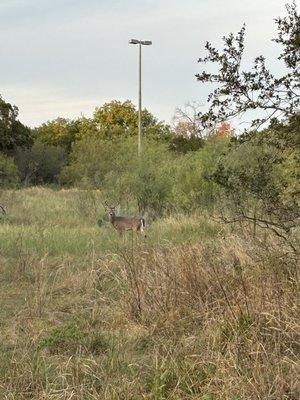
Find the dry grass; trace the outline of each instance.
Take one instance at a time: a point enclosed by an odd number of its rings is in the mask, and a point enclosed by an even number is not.
[[[227,234],[221,225],[209,222],[202,216],[171,218],[150,227],[147,242],[126,236],[121,242],[108,225],[98,228],[93,220],[104,215],[97,202],[99,194],[71,191],[54,192],[47,189],[32,189],[15,193],[4,192],[1,201],[10,201],[8,217],[0,223],[0,278],[1,284],[0,307],[0,398],[14,400],[162,399],[243,400],[249,399],[292,400],[299,398],[297,345],[299,338],[297,259],[269,237],[267,247],[252,238],[245,232]],[[87,213],[93,209],[93,217]]]

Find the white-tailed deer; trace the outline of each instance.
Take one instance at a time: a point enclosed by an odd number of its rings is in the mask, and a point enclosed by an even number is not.
[[[147,236],[144,234],[145,224],[145,219],[142,217],[129,217],[117,216],[116,213],[116,207],[113,206],[109,206],[106,201],[105,204],[107,212],[108,210],[108,215],[109,221],[120,234],[127,230],[136,231]]]

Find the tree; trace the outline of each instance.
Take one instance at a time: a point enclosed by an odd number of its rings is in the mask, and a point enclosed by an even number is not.
[[[173,129],[176,135],[182,136],[187,138],[196,137],[202,138],[204,135],[203,128],[200,122],[199,115],[201,105],[194,101],[193,102],[189,102],[182,108],[177,108],[174,115],[173,120],[173,125],[174,125]]]
[[[36,140],[47,145],[60,146],[67,150],[69,152],[71,148],[72,143],[81,135],[79,134],[80,128],[80,120],[71,120],[64,118],[59,117],[51,121],[49,121],[36,128],[34,131],[34,136]]]
[[[123,102],[114,100],[107,103],[96,109],[93,115],[93,120],[97,126],[98,134],[104,138],[111,138],[121,136],[129,136],[136,135],[138,123],[138,113],[131,101],[127,100]],[[159,122],[148,110],[144,109],[142,111],[142,126],[144,135],[150,136],[158,138],[163,138],[169,135],[170,131],[169,127],[162,122]]]
[[[221,156],[213,173],[210,178],[224,188],[228,198],[231,202],[233,212],[230,217],[223,215],[223,219],[227,222],[233,222],[244,221],[253,222],[254,226],[259,226],[270,230],[283,239],[296,251],[296,247],[294,243],[294,229],[299,225],[300,211],[300,171],[299,167],[300,163],[300,121],[299,116],[292,117],[289,123],[274,123],[268,128],[258,132],[254,131],[232,139],[228,150]]]
[[[196,151],[203,147],[204,143],[204,131],[200,123],[198,114],[199,114],[200,105],[195,102],[188,102],[184,108],[177,108],[174,115],[173,120],[173,129],[171,138],[169,146],[170,150],[175,151],[179,153],[186,153],[190,151]]]
[[[198,82],[217,84],[217,88],[212,91],[208,97],[209,108],[207,112],[199,114],[201,124],[206,127],[221,121],[230,119],[251,110],[257,110],[264,115],[252,121],[252,127],[259,127],[272,118],[287,119],[299,112],[300,100],[299,92],[300,86],[300,16],[297,11],[296,2],[286,5],[287,16],[275,20],[279,36],[273,40],[284,48],[277,59],[284,61],[287,70],[286,74],[280,77],[275,77],[266,67],[264,55],[258,56],[254,61],[253,68],[249,71],[240,70],[244,50],[245,24],[235,37],[232,33],[228,36],[223,38],[224,46],[223,52],[218,50],[208,41],[205,47],[208,53],[206,57],[200,58],[199,62],[205,63],[210,62],[214,63],[218,69],[218,73],[210,73],[205,71],[196,75]]]
[[[32,142],[32,133],[30,129],[22,124],[18,119],[18,109],[17,107],[5,102],[0,95],[0,151],[7,154],[13,154],[17,147],[31,146]]]
[[[222,121],[219,125],[216,130],[216,133],[217,137],[230,137],[231,135],[232,129],[230,125],[227,121]]]
[[[138,114],[133,104],[128,100],[124,102],[113,100],[95,109],[92,119],[82,116],[74,120],[63,118],[58,118],[43,124],[34,130],[34,135],[36,140],[49,145],[60,146],[64,148],[69,154],[73,144],[83,139],[90,137],[97,139],[116,139],[122,137],[136,135],[137,131],[137,126]],[[142,112],[142,118],[143,132],[146,136],[150,136],[156,138],[167,138],[170,132],[170,128],[162,122],[160,122],[148,111],[145,108]]]
[[[282,238],[296,251],[293,232],[299,222],[300,214],[299,192],[300,136],[300,98],[299,94],[300,82],[300,19],[295,2],[286,6],[288,16],[275,19],[279,35],[274,41],[282,45],[283,49],[278,58],[284,62],[288,72],[280,77],[276,77],[266,68],[264,56],[255,58],[253,70],[245,72],[240,69],[244,47],[245,25],[235,38],[233,34],[223,38],[225,46],[223,52],[218,51],[209,43],[205,44],[209,55],[199,60],[201,62],[212,62],[218,65],[219,70],[216,74],[204,72],[196,76],[199,81],[214,83],[218,85],[208,97],[209,107],[208,111],[199,115],[202,126],[206,127],[235,117],[251,110],[264,111],[264,116],[252,121],[252,128],[239,137],[232,137],[230,146],[220,159],[214,172],[209,178],[224,188],[233,210],[232,216],[223,216],[226,222],[249,221],[260,227],[269,229]],[[269,125],[266,129],[266,121]]]
[[[61,147],[47,144],[36,141],[31,148],[24,149],[18,148],[15,155],[15,161],[18,168],[21,180],[24,185],[38,185],[52,183],[57,183],[60,172],[66,161],[65,150]]]

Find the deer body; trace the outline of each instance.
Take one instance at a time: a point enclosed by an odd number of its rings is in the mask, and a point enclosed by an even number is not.
[[[139,232],[139,233],[143,234],[145,226],[145,221],[143,217],[129,217],[117,216],[115,211],[115,207],[111,207],[106,204],[109,210],[108,215],[109,221],[120,234],[128,230]]]

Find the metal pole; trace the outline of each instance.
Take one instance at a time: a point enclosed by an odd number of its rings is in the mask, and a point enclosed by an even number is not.
[[[141,50],[142,46],[140,42],[139,45],[139,74],[138,101],[138,155],[140,158],[141,154],[141,138],[142,132],[141,121],[142,103],[142,99],[141,76]]]

